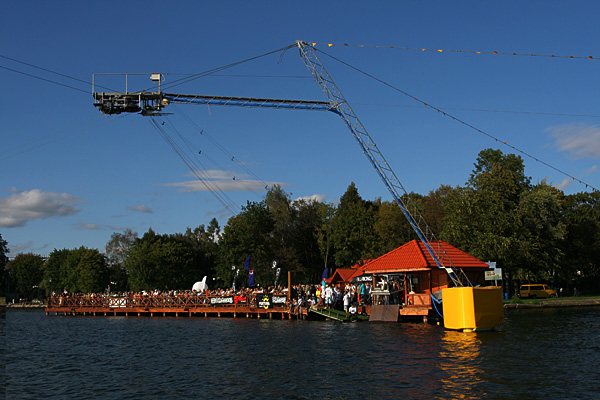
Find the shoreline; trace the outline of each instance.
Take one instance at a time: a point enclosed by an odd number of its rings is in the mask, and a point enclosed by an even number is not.
[[[540,300],[536,303],[509,303],[503,304],[503,309],[522,309],[545,308],[583,307],[594,306],[600,306],[600,298],[586,299],[572,299],[566,299]],[[13,308],[25,309],[34,308],[40,308],[42,309],[48,307],[44,304],[0,304],[0,307],[8,309]]]
[[[553,308],[576,307],[596,306],[600,306],[600,298],[596,298],[592,299],[585,299],[545,300],[540,301],[537,303],[514,303],[504,304],[503,307],[505,309],[520,309],[543,308]]]

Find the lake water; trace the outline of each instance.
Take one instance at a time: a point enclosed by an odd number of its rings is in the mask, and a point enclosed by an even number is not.
[[[7,367],[1,373],[7,399],[355,399],[591,399],[600,397],[600,307],[506,311],[504,324],[496,332],[468,333],[449,331],[438,325],[403,323],[349,323],[276,320],[199,318],[46,316],[42,310],[0,310],[0,335],[5,346],[2,362]]]

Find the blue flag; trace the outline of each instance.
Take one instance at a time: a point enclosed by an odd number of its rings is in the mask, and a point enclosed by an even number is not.
[[[255,286],[254,274],[254,270],[250,270],[249,272],[248,285],[250,287],[255,287],[256,285]]]
[[[322,279],[325,280],[328,278],[328,268],[325,268],[323,272],[323,274]]]
[[[244,265],[244,269],[247,270],[251,269],[250,268],[250,261],[251,255],[249,255],[246,260]]]

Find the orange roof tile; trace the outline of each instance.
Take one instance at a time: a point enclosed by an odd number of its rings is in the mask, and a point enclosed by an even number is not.
[[[337,268],[334,273],[330,279],[328,279],[328,282],[348,282],[352,279],[351,278],[356,271],[355,269],[347,269]]]
[[[393,250],[366,264],[364,273],[381,273],[401,271],[411,271],[437,268],[437,265],[427,249],[421,241],[413,240],[398,248]],[[452,262],[453,266],[458,268],[481,269],[486,269],[490,267],[487,264],[447,243],[439,240],[439,244],[444,250]],[[437,241],[434,246],[438,245]]]

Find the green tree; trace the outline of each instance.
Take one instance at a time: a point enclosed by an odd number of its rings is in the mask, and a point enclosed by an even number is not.
[[[96,249],[89,249],[83,246],[77,249],[69,250],[64,260],[61,265],[61,276],[65,289],[72,293],[80,292],[85,293],[98,293],[104,291],[109,284],[109,272],[106,257]]]
[[[575,286],[580,289],[595,293],[600,292],[600,192],[585,193],[584,192],[566,196],[564,201],[565,219],[567,226],[567,234],[564,244],[565,254],[563,267],[559,272],[557,287],[562,286],[569,291]]]
[[[7,254],[10,252],[8,246],[8,242],[2,238],[2,236],[0,233],[0,294],[7,296],[6,290],[6,286],[8,277],[8,271],[6,268],[8,261]]]
[[[128,256],[130,251],[138,237],[137,233],[128,228],[122,233],[113,233],[110,239],[105,246],[105,252],[107,257],[109,270],[109,278],[111,282],[114,282],[111,289],[118,291],[124,290],[128,287],[127,274],[124,267],[124,263]]]
[[[44,259],[42,256],[31,253],[27,253],[25,254],[18,254],[13,261],[9,263],[8,267],[11,271],[11,275],[16,282],[16,286],[20,293],[25,295],[27,299],[31,299],[35,296],[39,296],[40,287],[43,277],[43,269]]]
[[[484,261],[496,261],[508,277],[508,285],[512,287],[511,280],[523,261],[520,253],[522,246],[520,234],[521,228],[518,211],[521,196],[530,190],[530,179],[524,174],[524,166],[522,158],[511,154],[505,155],[499,150],[487,149],[480,152],[467,188],[457,188],[456,195],[450,197],[447,206],[448,211],[444,222],[443,237],[459,248]]]
[[[297,208],[292,206],[292,202],[289,195],[278,185],[273,185],[266,194],[264,202],[269,213],[272,223],[271,241],[273,253],[273,258],[277,260],[280,266],[284,266],[288,269],[296,268],[299,264],[299,258],[294,243],[298,233],[296,229],[297,219]]]
[[[361,261],[366,258],[372,257],[372,249],[376,247],[376,238],[372,228],[374,217],[377,211],[377,207],[378,203],[364,201],[359,194],[355,184],[351,183],[344,194],[340,199],[333,225],[333,237],[335,252],[335,264],[339,267],[349,267]]]
[[[219,241],[221,237],[221,230],[217,220],[214,217],[206,228],[204,225],[197,226],[192,232],[191,228],[187,228],[183,237],[190,242],[194,250],[195,256],[197,259],[196,280],[201,280],[204,276],[208,276],[212,275],[219,259]]]
[[[333,204],[327,203],[320,203],[317,207],[317,214],[318,220],[314,227],[314,233],[319,251],[322,269],[328,268],[333,266],[333,224],[336,208]],[[315,282],[319,280],[318,274]]]
[[[190,289],[199,278],[198,268],[199,262],[199,257],[192,243],[182,235],[157,235],[151,228],[141,239],[137,239],[124,264],[129,276],[129,282],[131,290],[136,291],[160,289],[158,290],[175,290]]]
[[[378,245],[371,256],[373,258],[380,256],[402,245],[415,238],[415,232],[400,207],[395,201],[391,202],[386,201],[382,202],[375,217],[373,228],[378,240]]]
[[[564,240],[566,236],[566,225],[564,221],[563,200],[564,194],[544,181],[537,185],[533,186],[531,190],[522,194],[518,210],[518,216],[521,229],[520,238],[520,249],[519,253],[522,259],[521,268],[526,276],[520,278],[528,278],[532,281],[552,281],[556,284],[557,273],[564,263]]]
[[[448,204],[458,193],[458,189],[447,185],[442,185],[437,189],[430,192],[423,201],[424,215],[431,230],[437,237],[441,239],[445,216],[446,218]]]
[[[293,244],[298,263],[294,269],[290,268],[294,273],[294,280],[302,282],[318,282],[322,274],[323,268],[320,247],[315,231],[321,222],[320,210],[322,203],[314,200],[297,200],[292,203],[295,210],[296,220],[294,226],[294,242]]]
[[[71,251],[72,250],[64,249],[60,250],[54,249],[50,254],[44,265],[44,272],[42,285],[49,294],[54,293],[52,292],[59,293],[66,289],[66,278],[67,272],[64,266],[67,258]]]
[[[234,273],[232,266],[242,269],[247,256],[251,256],[251,267],[255,272],[255,281],[262,286],[267,286],[274,282],[275,273],[271,268],[275,255],[274,249],[275,241],[272,234],[274,229],[274,221],[264,201],[260,202],[248,202],[239,214],[230,218],[224,228],[223,234],[219,244],[220,262],[216,269],[217,283],[225,287],[230,287],[233,280]],[[241,272],[239,277],[240,281],[239,285],[247,286],[247,272]]]

